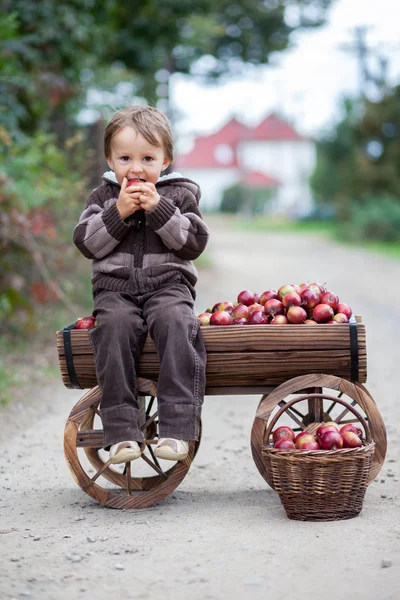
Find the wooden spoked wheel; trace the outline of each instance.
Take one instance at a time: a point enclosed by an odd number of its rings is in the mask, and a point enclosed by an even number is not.
[[[271,415],[287,404],[290,395],[324,392],[331,396],[341,398],[357,409],[369,425],[372,438],[375,443],[375,450],[369,483],[377,476],[383,464],[387,448],[386,429],[382,418],[370,394],[366,391],[365,387],[354,384],[344,379],[330,375],[318,374],[309,374],[291,379],[277,387],[269,394],[263,397],[259,405],[253,425],[251,436],[251,444],[253,459],[262,477],[267,481],[267,477],[262,458],[262,448],[267,442],[266,436],[267,428]],[[316,429],[315,424],[328,421],[334,421],[340,425],[357,422],[357,418],[339,403],[332,399],[311,398],[287,410],[279,425],[288,425],[296,431]]]
[[[140,458],[130,463],[115,466],[109,462],[108,453],[103,450],[103,433],[98,409],[101,394],[98,385],[84,395],[73,408],[66,423],[64,439],[64,450],[67,463],[77,484],[91,497],[108,507],[124,509],[136,509],[149,507],[160,501],[172,493],[185,477],[188,471],[200,444],[200,440],[190,443],[189,454],[185,460],[177,462],[160,460],[155,457],[153,450],[158,438],[158,423],[157,402],[154,396],[141,396],[139,400],[142,428],[145,438],[145,449]]]

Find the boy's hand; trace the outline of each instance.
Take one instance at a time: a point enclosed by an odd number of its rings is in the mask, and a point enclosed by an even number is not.
[[[160,197],[153,183],[146,182],[137,186],[136,186],[140,191],[139,197],[140,203],[140,207],[146,211],[151,211],[159,203]]]
[[[122,219],[124,220],[141,208],[141,204],[139,199],[141,186],[138,185],[127,187],[127,179],[125,176],[122,183],[121,189],[116,205]],[[128,188],[129,192],[126,191]]]

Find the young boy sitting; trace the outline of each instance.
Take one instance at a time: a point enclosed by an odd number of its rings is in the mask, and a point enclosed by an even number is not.
[[[110,451],[110,461],[115,464],[131,461],[139,458],[143,449],[143,435],[140,427],[136,375],[143,345],[149,331],[161,362],[157,386],[159,423],[159,438],[154,453],[159,459],[182,460],[188,456],[189,441],[198,439],[201,409],[204,398],[206,353],[194,307],[197,272],[192,260],[197,258],[205,248],[210,234],[198,207],[200,195],[199,185],[177,173],[160,176],[173,160],[173,143],[169,120],[154,107],[131,106],[115,113],[106,127],[104,143],[106,160],[112,171],[104,174],[102,184],[93,191],[74,231],[74,242],[83,255],[92,260],[93,312],[98,325],[88,331],[95,356],[96,373],[102,394],[100,409],[104,432],[104,448]]]

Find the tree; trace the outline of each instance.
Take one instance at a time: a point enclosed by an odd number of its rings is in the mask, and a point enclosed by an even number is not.
[[[323,22],[326,11],[333,0],[245,0],[233,4],[231,0],[199,0],[194,4],[189,0],[129,0],[122,2],[118,0],[57,0],[1,0],[0,15],[4,17],[2,33],[10,31],[1,41],[0,49],[4,59],[13,61],[9,74],[1,83],[0,93],[8,99],[2,110],[12,108],[20,130],[31,134],[38,126],[47,128],[65,110],[76,108],[76,100],[84,87],[81,76],[85,69],[97,70],[119,61],[131,71],[131,77],[135,78],[136,91],[154,104],[162,93],[156,75],[159,71],[189,73],[194,63],[205,54],[213,58],[204,74],[211,78],[219,78],[245,69],[247,64],[267,64],[272,52],[283,51],[289,44],[290,34],[296,29],[320,26]]]
[[[317,166],[311,181],[312,186],[319,202],[327,202],[335,205],[339,219],[347,226],[345,230],[349,235],[372,239],[391,240],[400,239],[399,229],[400,225],[400,151],[398,140],[400,129],[400,85],[387,92],[383,98],[376,102],[365,100],[346,104],[346,116],[331,133],[319,142]]]
[[[267,64],[272,53],[288,47],[290,35],[296,28],[320,26],[332,0],[244,0],[236,3],[231,0],[146,0],[56,0],[0,0],[0,213],[0,316],[7,318],[20,308],[31,307],[32,298],[61,297],[64,289],[56,282],[71,243],[64,234],[69,230],[84,195],[87,156],[75,118],[86,102],[85,94],[89,86],[95,86],[101,91],[115,87],[121,78],[133,84],[132,93],[154,103],[161,97],[167,98],[168,77],[175,72],[190,73],[197,60],[206,54],[211,60],[203,75],[214,79],[246,69],[246,65]],[[22,256],[24,268],[18,271]],[[60,221],[65,228],[60,235]]]

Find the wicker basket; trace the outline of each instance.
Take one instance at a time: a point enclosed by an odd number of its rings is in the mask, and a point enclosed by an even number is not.
[[[343,400],[323,394],[308,394],[287,402],[272,419],[267,429],[266,437],[269,441],[272,430],[280,416],[294,404],[306,399],[317,398],[329,399],[341,404],[354,414],[364,427],[365,437],[362,447],[336,450],[278,450],[269,445],[262,448],[262,457],[267,473],[267,481],[278,493],[289,519],[312,521],[330,521],[353,518],[361,512],[374,452],[374,446],[368,425],[359,413],[353,407]]]

